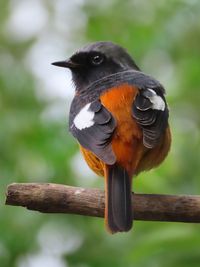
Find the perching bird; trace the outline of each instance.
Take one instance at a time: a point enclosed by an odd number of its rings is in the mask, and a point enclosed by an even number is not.
[[[166,101],[164,96],[165,91],[162,85],[156,80],[150,76],[143,73],[130,56],[123,48],[111,42],[98,42],[87,45],[79,50],[68,59],[64,61],[56,62],[51,64],[58,66],[69,68],[72,73],[72,77],[75,87],[75,96],[71,105],[69,117],[69,130],[79,143],[81,151],[87,163],[92,170],[99,175],[105,176],[105,220],[108,231],[112,233],[128,231],[131,229],[133,217],[132,210],[131,193],[132,177],[136,175],[141,171],[148,170],[159,165],[166,157],[170,148],[171,138],[170,129],[168,123],[168,117],[169,113]]]

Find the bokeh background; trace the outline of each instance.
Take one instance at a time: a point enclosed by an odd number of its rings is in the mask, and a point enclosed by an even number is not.
[[[65,59],[81,46],[86,43],[99,40],[111,40],[126,47],[142,70],[160,80],[166,88],[168,102],[170,106],[170,120],[173,136],[173,144],[168,158],[158,169],[139,175],[134,184],[134,192],[177,194],[200,194],[200,107],[200,1],[196,0],[131,0],[126,1],[116,0],[59,0],[55,1],[41,0],[0,0],[0,267],[71,267],[110,266],[121,267],[125,266],[156,267],[200,267],[200,225],[175,223],[135,222],[133,230],[126,234],[109,235],[104,229],[104,223],[102,219],[70,215],[42,214],[17,207],[4,206],[7,184],[14,182],[48,182],[61,183],[78,186],[103,188],[103,179],[96,176],[88,169],[78,151],[78,146],[67,130],[67,122],[69,106],[74,93],[69,71],[49,65],[53,61]]]

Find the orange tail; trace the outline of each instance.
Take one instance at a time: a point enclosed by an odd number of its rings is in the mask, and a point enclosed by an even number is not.
[[[131,192],[131,179],[125,169],[116,164],[111,166],[106,166],[105,189],[106,194],[105,201],[105,220],[106,226],[109,232],[113,233],[120,232],[125,232],[130,230],[132,226],[132,215]]]

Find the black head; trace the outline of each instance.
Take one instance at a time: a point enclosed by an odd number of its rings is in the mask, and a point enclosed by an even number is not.
[[[87,45],[79,50],[74,54],[67,60],[53,63],[52,64],[57,66],[69,68],[72,72],[72,77],[75,84],[76,90],[80,90],[88,86],[94,82],[102,78],[115,73],[123,71],[132,69],[139,70],[138,66],[135,63],[126,50],[119,46],[111,42],[97,42]]]

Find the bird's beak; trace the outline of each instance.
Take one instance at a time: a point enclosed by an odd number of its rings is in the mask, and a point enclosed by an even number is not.
[[[53,65],[60,67],[68,68],[71,69],[79,67],[80,65],[75,63],[70,59],[63,61],[59,61],[51,63]]]

